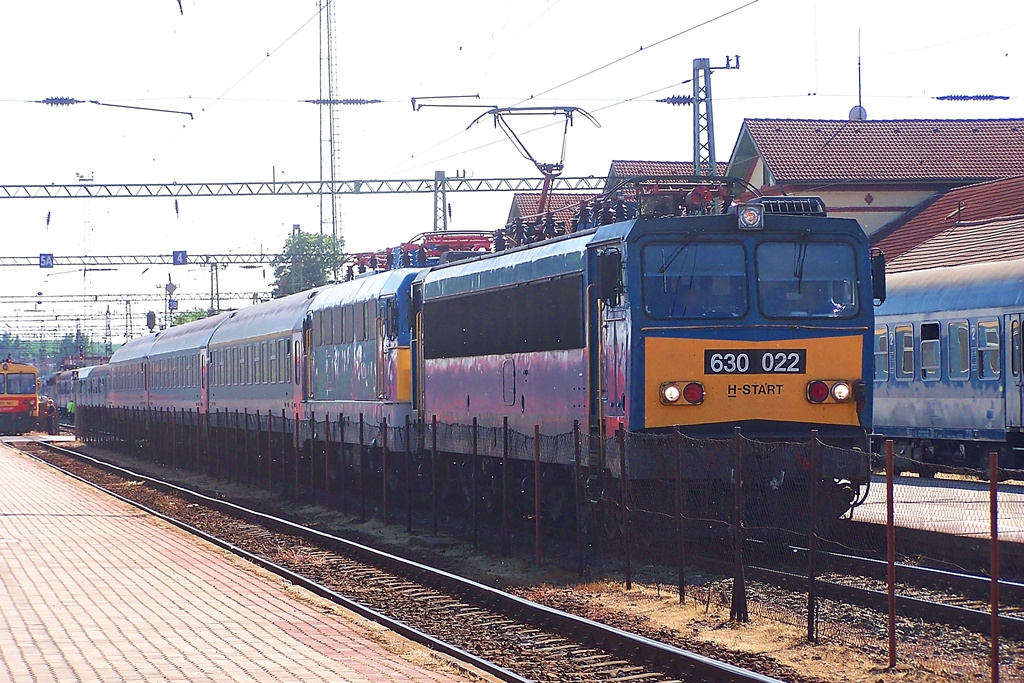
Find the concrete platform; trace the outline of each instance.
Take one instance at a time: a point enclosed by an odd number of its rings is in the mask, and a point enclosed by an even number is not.
[[[423,682],[472,680],[468,675],[414,644],[301,591],[227,553],[0,445],[0,681],[280,681]]]
[[[989,483],[981,482],[911,477],[897,477],[894,486],[894,513],[896,526],[968,537],[990,538]],[[1024,486],[1000,484],[998,488],[999,540],[1011,543],[1024,543]],[[884,476],[873,475],[869,494],[864,504],[854,510],[853,518],[858,521],[884,525],[887,519],[886,486]]]

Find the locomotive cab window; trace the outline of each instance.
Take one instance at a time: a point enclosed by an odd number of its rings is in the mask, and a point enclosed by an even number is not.
[[[645,246],[642,255],[644,309],[649,317],[659,319],[698,318],[733,318],[745,315],[748,309],[746,265],[745,251],[741,243],[730,242],[654,242]]]
[[[990,321],[979,321],[977,325],[978,345],[978,367],[980,379],[995,379],[999,377],[1001,369],[1000,362],[999,322],[995,320]]]
[[[758,304],[762,313],[769,318],[851,318],[858,314],[856,261],[853,246],[841,243],[816,243],[802,239],[789,242],[763,242],[756,247],[755,256],[758,290]]]
[[[874,379],[877,381],[885,381],[888,377],[888,326],[880,326],[875,329],[874,352]]]
[[[940,369],[941,365],[940,356],[940,327],[938,322],[932,323],[923,323],[920,328],[921,377],[925,380],[939,380],[941,374]]]
[[[913,326],[909,325],[895,327],[894,335],[894,352],[897,354],[896,359],[896,379],[912,379],[914,375],[914,337]]]

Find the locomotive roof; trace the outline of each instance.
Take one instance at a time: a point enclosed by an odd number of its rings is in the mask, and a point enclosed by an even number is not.
[[[888,299],[878,310],[878,316],[913,313],[926,313],[942,311],[966,311],[997,307],[1024,306],[1024,259],[1014,260],[935,268],[892,274],[887,277]]]
[[[538,279],[583,271],[587,245],[596,236],[592,230],[514,249],[434,268],[424,276],[424,298],[458,294],[520,282],[529,279]]]
[[[349,303],[362,301],[385,294],[396,293],[406,283],[422,270],[418,268],[400,268],[361,277],[325,288],[313,301],[309,306],[309,310],[319,310]]]
[[[210,345],[230,343],[235,341],[289,333],[299,328],[312,299],[320,293],[321,288],[297,293],[230,313],[215,329],[209,341]]]
[[[218,315],[198,320],[170,328],[159,333],[150,351],[150,355],[153,356],[193,349],[197,350],[208,343],[215,329],[229,317],[230,313],[223,313]]]
[[[131,361],[144,358],[149,355],[150,350],[154,343],[157,335],[153,334],[147,334],[142,336],[129,340],[113,353],[110,359],[110,363],[118,363]]]

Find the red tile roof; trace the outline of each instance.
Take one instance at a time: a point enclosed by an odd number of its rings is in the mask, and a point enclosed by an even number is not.
[[[1024,214],[994,220],[963,222],[944,231],[887,263],[887,271],[893,273],[937,267],[1019,259],[1024,251]]]
[[[549,195],[547,209],[553,212],[556,221],[571,222],[575,217],[581,201],[589,202],[601,195],[591,194],[553,193]],[[508,220],[518,217],[528,219],[539,215],[539,207],[540,193],[515,193]]]
[[[954,120],[923,119],[919,120],[874,120],[862,121],[783,119],[746,119],[742,127],[750,135],[776,183],[791,182],[848,181],[919,181],[951,180],[959,183],[987,180],[1024,173],[1024,119]]]
[[[686,176],[694,174],[693,161],[653,161],[631,160],[613,160],[608,175],[610,177],[620,178],[637,176],[666,175]],[[718,174],[723,176],[728,165],[726,162],[717,162]]]
[[[1024,175],[957,188],[924,202],[908,214],[873,234],[871,238],[872,246],[880,247],[890,261],[904,254],[917,246],[962,222],[991,220],[999,218],[1024,214]]]

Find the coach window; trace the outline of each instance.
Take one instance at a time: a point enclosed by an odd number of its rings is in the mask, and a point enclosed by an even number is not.
[[[333,345],[333,329],[332,310],[328,308],[320,311],[319,316],[320,314],[321,345]]]
[[[1020,374],[1021,350],[1021,337],[1020,322],[1018,319],[1014,319],[1011,324],[1011,372],[1014,377],[1018,377]]]
[[[321,345],[321,339],[322,329],[320,312],[314,312],[309,316],[311,331],[310,342],[313,346],[317,346]]]
[[[911,379],[914,375],[914,341],[913,326],[909,325],[895,327],[895,335],[894,350],[898,355],[896,361],[896,379]]]
[[[363,304],[354,304],[354,320],[355,342],[364,341],[366,338],[365,332],[366,326],[364,314],[365,310]]]
[[[284,382],[291,382],[292,373],[291,352],[291,346],[287,340],[283,340],[284,348],[284,353],[281,354],[284,371]]]
[[[372,341],[376,339],[376,326],[377,322],[376,315],[376,302],[372,300],[364,302],[365,335],[366,340]]]
[[[995,320],[979,322],[977,326],[978,336],[978,355],[979,379],[994,379],[1000,377],[1000,360],[999,323]]]
[[[334,308],[332,313],[333,329],[333,342],[335,345],[343,343],[345,333],[343,308],[339,306]]]
[[[940,368],[941,364],[940,355],[940,327],[938,322],[921,324],[920,331],[921,377],[925,380],[939,380],[941,375]]]
[[[874,379],[877,381],[883,381],[887,379],[888,375],[888,330],[887,326],[875,327],[874,358]]]
[[[351,304],[344,306],[344,321],[343,325],[344,329],[344,342],[350,343],[354,341],[355,331],[355,306]]]
[[[248,344],[244,346],[245,357],[245,361],[244,365],[245,369],[245,376],[244,383],[247,385],[252,384],[254,376],[252,344]]]

